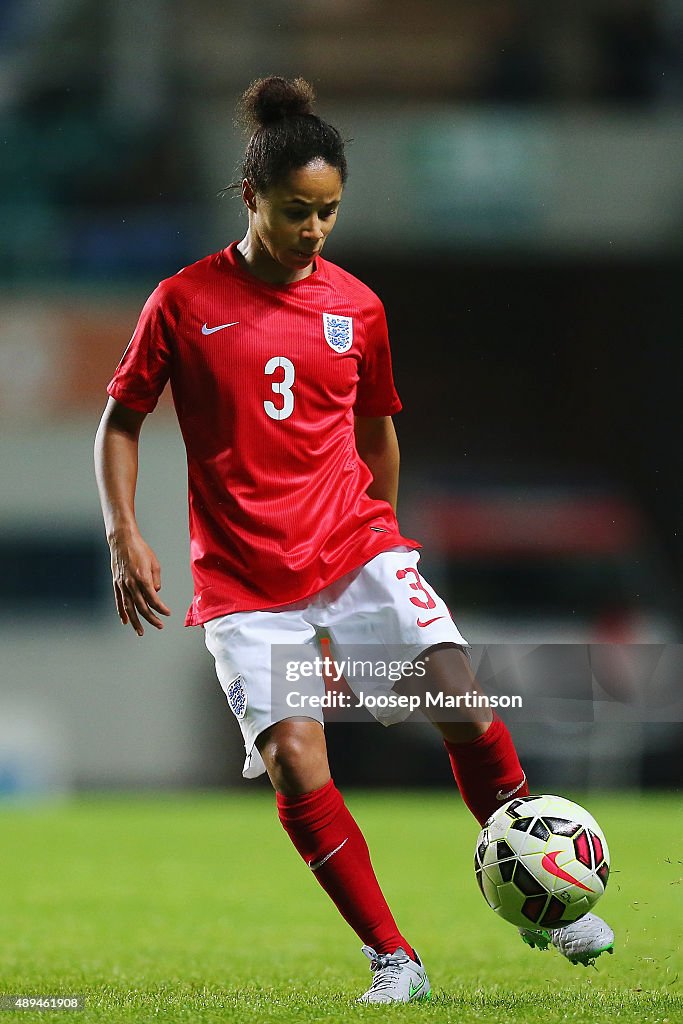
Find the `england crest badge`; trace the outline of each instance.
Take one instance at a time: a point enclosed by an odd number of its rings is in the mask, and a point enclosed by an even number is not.
[[[244,718],[246,712],[248,700],[246,691],[243,684],[241,675],[238,675],[229,685],[226,692],[227,700],[230,708],[237,719],[240,720]]]
[[[324,335],[327,342],[330,347],[337,352],[342,353],[346,352],[351,348],[353,341],[353,318],[336,314],[322,313],[323,321]]]

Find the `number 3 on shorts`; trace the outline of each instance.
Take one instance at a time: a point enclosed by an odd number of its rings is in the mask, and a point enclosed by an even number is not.
[[[287,418],[292,414],[294,407],[294,397],[291,389],[295,378],[295,371],[293,363],[287,357],[271,357],[265,365],[264,373],[271,376],[280,366],[284,371],[284,380],[271,383],[272,391],[282,397],[283,406],[279,408],[271,401],[264,401],[264,408],[266,413],[270,418],[280,421]]]
[[[410,600],[413,605],[426,610],[430,610],[436,607],[436,603],[431,595],[427,590],[417,570],[412,567],[410,567],[396,571],[396,576],[398,580],[402,580],[412,575],[415,581],[408,583],[411,589],[422,593],[427,600],[423,600],[417,597],[410,597]]]

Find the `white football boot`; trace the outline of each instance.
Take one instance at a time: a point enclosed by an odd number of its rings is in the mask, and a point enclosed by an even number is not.
[[[551,944],[572,963],[586,966],[594,966],[596,958],[603,953],[614,954],[614,932],[602,919],[591,913],[587,913],[576,921],[556,928],[519,929],[523,941],[533,948],[544,950]]]
[[[377,1003],[408,1002],[431,998],[431,988],[424,968],[418,957],[417,962],[411,960],[401,946],[393,954],[379,954],[371,947],[363,946],[362,951],[370,961],[370,969],[374,975],[371,987],[356,1001],[367,1003]]]

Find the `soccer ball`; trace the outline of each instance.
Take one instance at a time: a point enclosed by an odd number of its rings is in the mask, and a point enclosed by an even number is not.
[[[558,796],[544,795],[512,799],[491,815],[478,837],[474,860],[477,882],[489,906],[500,916],[515,926],[552,928],[575,921],[591,910],[606,888],[610,867],[609,851],[604,834],[594,818],[581,806]]]

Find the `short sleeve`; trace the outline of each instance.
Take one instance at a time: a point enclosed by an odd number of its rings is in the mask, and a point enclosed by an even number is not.
[[[354,413],[359,416],[376,417],[392,415],[400,411],[402,406],[394,385],[387,324],[384,308],[379,299],[375,298],[375,302],[364,317],[365,335],[365,345],[361,362]]]
[[[135,411],[149,413],[154,409],[169,377],[171,366],[170,332],[163,302],[163,283],[151,295],[144,306],[132,337],[107,388],[108,395]]]

